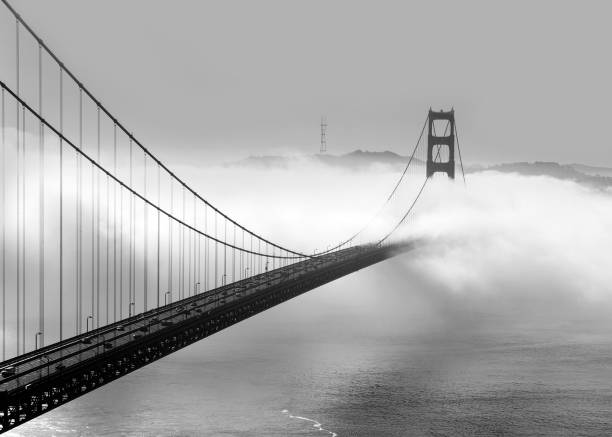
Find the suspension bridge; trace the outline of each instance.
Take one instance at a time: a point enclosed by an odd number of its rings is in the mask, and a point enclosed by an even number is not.
[[[0,195],[1,213],[1,295],[0,432],[4,432],[184,347],[294,297],[346,275],[412,249],[415,242],[401,237],[399,230],[407,225],[429,179],[438,172],[455,177],[455,148],[463,171],[454,111],[429,111],[405,168],[371,220],[347,238],[321,252],[292,249],[254,232],[214,206],[159,160],[109,111],[28,25],[6,0],[2,0],[0,27],[13,30],[11,38],[4,38],[0,81],[2,164]],[[409,201],[402,203],[402,211],[385,230],[373,225],[407,184],[409,172],[419,180]]]

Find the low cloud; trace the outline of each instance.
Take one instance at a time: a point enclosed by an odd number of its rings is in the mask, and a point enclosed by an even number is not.
[[[438,175],[430,180],[411,217],[397,232],[396,238],[414,238],[420,242],[418,249],[319,289],[250,321],[252,329],[239,335],[273,338],[284,335],[298,335],[300,329],[312,338],[325,338],[332,326],[336,334],[362,338],[393,336],[410,332],[430,336],[437,332],[446,337],[464,331],[484,331],[510,325],[595,329],[607,326],[612,304],[612,193],[570,181],[541,176],[528,176],[490,171],[468,175],[467,185]],[[324,165],[314,160],[294,158],[283,168],[216,167],[180,166],[173,170],[223,211],[268,239],[305,252],[320,251],[353,235],[381,211],[358,239],[357,243],[376,241],[394,227],[416,194],[424,178],[422,166],[411,170],[391,202],[380,209],[399,175],[395,167],[383,165],[349,169]],[[34,273],[27,285],[35,301],[36,276],[37,196],[36,156],[31,156],[28,177],[33,211],[28,222],[28,261]],[[45,210],[47,238],[58,230],[56,152],[48,154]],[[47,242],[48,311],[53,310],[57,278],[53,255],[57,250],[57,243]],[[15,202],[15,171],[8,172],[8,200]],[[73,234],[67,233],[67,249],[73,248]],[[9,285],[14,285],[14,270],[7,275]],[[65,197],[73,197],[71,187],[66,188]],[[292,330],[278,328],[287,326],[290,319]],[[70,275],[68,288],[75,288]]]
[[[410,220],[398,231],[398,237],[421,240],[418,250],[358,274],[362,281],[356,283],[349,278],[335,286],[333,296],[317,295],[310,300],[305,299],[294,313],[314,311],[323,324],[330,318],[352,318],[355,323],[363,316],[384,321],[372,323],[366,332],[384,335],[401,330],[440,329],[447,334],[461,328],[482,330],[513,326],[597,329],[607,321],[612,302],[612,198],[608,192],[545,176],[527,176],[494,172],[470,174],[466,184],[437,176],[430,181]],[[229,210],[266,234],[297,247],[324,247],[325,241],[337,241],[357,230],[376,212],[398,176],[396,172],[380,167],[358,173],[305,164],[280,170],[214,169],[198,179],[203,192],[212,179],[223,182],[209,192]],[[414,194],[422,176],[410,175],[403,190],[383,212],[383,218],[369,230],[368,237],[383,234],[394,225]]]

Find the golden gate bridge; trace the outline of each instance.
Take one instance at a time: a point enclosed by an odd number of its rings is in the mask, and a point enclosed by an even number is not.
[[[188,345],[323,284],[414,248],[415,242],[402,238],[397,231],[405,226],[429,180],[437,171],[455,177],[455,147],[463,172],[454,111],[429,111],[405,168],[371,220],[347,238],[318,253],[294,249],[264,237],[218,209],[167,167],[126,128],[52,51],[6,0],[2,0],[1,22],[4,28],[15,27],[10,46],[15,56],[3,56],[0,76],[2,168],[0,193],[1,215],[1,295],[0,432],[6,431]],[[413,196],[389,229],[372,229],[372,224],[395,198],[409,171],[422,176]]]

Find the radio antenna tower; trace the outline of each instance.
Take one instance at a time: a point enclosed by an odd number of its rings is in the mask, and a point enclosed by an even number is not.
[[[325,116],[321,116],[321,136],[320,153],[324,154],[327,150],[327,140],[326,136],[327,132],[327,120]]]

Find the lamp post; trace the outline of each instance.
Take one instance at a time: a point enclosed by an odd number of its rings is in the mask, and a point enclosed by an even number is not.
[[[38,348],[38,340],[39,336],[42,336],[43,334],[44,333],[40,331],[35,334],[35,350],[39,349]]]

